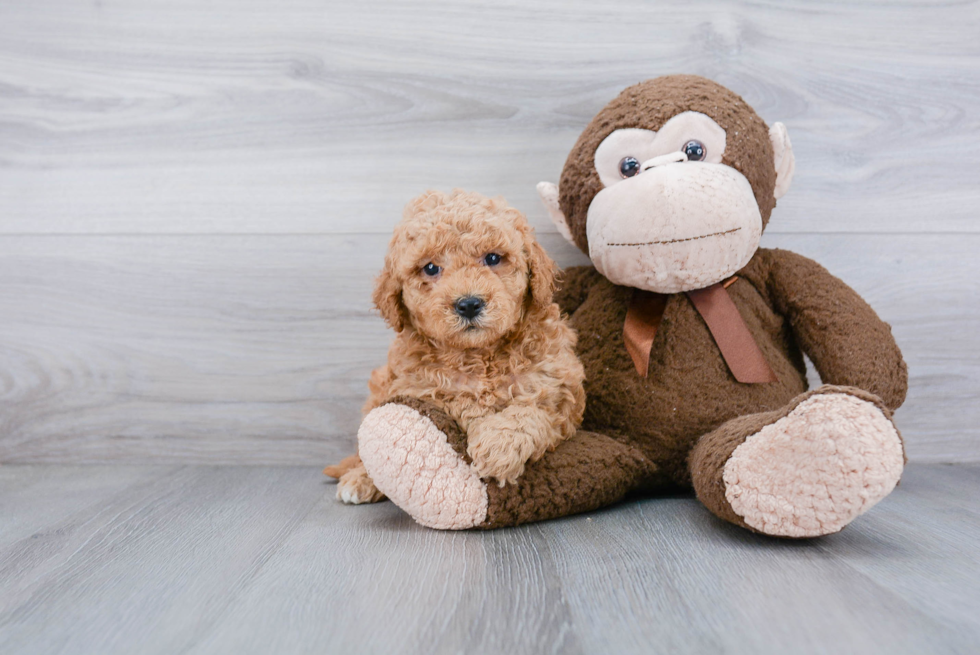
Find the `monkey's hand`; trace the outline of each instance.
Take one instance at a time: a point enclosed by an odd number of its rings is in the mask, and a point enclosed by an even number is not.
[[[514,484],[523,473],[527,463],[539,459],[549,447],[556,444],[561,437],[551,423],[550,417],[539,409],[531,407],[509,407],[503,411],[471,422],[467,436],[467,453],[471,459],[473,467],[481,478],[494,478],[502,488],[506,483]]]

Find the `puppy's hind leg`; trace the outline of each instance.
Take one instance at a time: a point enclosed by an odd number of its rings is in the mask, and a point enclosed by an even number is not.
[[[336,496],[346,504],[361,504],[378,502],[385,499],[385,495],[377,489],[362,463],[349,470],[339,478]]]

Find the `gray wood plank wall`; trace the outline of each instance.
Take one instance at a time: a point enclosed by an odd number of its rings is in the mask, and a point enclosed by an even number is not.
[[[786,123],[799,161],[794,186],[775,211],[763,245],[787,247],[817,259],[867,297],[893,328],[910,364],[912,392],[898,416],[913,461],[980,460],[980,308],[980,187],[980,6],[977,2],[889,3],[559,2],[511,3],[254,1],[80,2],[37,0],[0,3],[0,462],[88,462],[321,463],[352,448],[369,370],[383,361],[390,335],[369,307],[370,284],[403,203],[426,188],[462,187],[504,196],[529,215],[546,247],[565,266],[585,261],[552,230],[533,192],[536,181],[557,179],[565,156],[589,118],[625,85],[659,74],[685,72],[710,76],[743,95],[766,120]]]

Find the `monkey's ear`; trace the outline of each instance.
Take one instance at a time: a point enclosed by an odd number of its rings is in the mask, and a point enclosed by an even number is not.
[[[527,228],[525,234],[525,245],[528,256],[529,266],[529,286],[533,302],[542,307],[547,307],[552,304],[555,287],[555,280],[557,273],[557,265],[547,254],[543,248],[535,239],[531,229]]]
[[[386,262],[385,266],[375,282],[372,299],[376,307],[387,324],[397,332],[401,332],[405,327],[407,320],[407,310],[402,301],[402,290],[400,284]]]
[[[568,242],[577,248],[566,220],[560,208],[558,186],[549,182],[539,182],[536,188],[549,216],[559,232]]]
[[[773,196],[777,199],[782,197],[788,189],[792,180],[795,169],[795,159],[786,127],[781,122],[775,122],[769,130],[769,134],[774,154],[774,163],[776,174],[776,182]]]

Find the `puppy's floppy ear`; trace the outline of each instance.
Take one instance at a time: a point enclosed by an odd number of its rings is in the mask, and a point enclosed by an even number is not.
[[[397,332],[402,332],[408,320],[407,311],[402,300],[402,286],[392,271],[391,267],[386,260],[384,268],[376,279],[372,299],[376,307],[387,324]]]
[[[555,290],[555,280],[557,272],[557,265],[547,254],[541,245],[535,240],[533,231],[529,227],[525,232],[525,248],[528,255],[529,269],[529,286],[533,302],[542,307],[547,307],[552,303]]]

